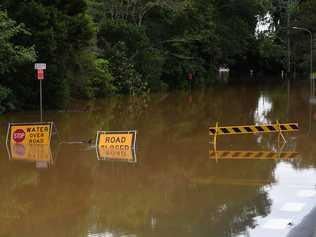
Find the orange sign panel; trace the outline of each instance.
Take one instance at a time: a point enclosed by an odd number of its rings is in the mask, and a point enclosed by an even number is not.
[[[136,138],[136,131],[128,131],[124,132],[114,131],[98,131],[97,136],[96,143],[97,155],[99,160],[122,160],[130,162],[135,162],[136,160],[135,152]]]

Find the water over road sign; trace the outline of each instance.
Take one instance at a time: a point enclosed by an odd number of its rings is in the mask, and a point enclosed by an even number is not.
[[[9,124],[8,130],[7,133],[7,144],[44,144],[49,145],[51,141],[51,137],[53,124],[52,122],[45,122],[41,123],[13,123]]]

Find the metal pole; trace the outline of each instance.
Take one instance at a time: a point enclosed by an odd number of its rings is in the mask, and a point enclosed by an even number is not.
[[[315,83],[313,77],[313,36],[311,31],[305,28],[299,27],[292,27],[293,29],[305,31],[309,33],[310,35],[310,45],[311,43],[310,48],[311,46],[310,51],[310,78],[311,84],[310,82],[311,86],[311,96],[315,96]]]
[[[40,120],[42,123],[43,119],[43,115],[42,100],[42,80],[38,80],[40,81]]]
[[[312,74],[313,72],[313,37],[311,32],[310,31],[311,43],[311,65],[310,66],[311,76],[313,79],[312,75],[313,76]]]
[[[310,51],[310,72],[311,88],[311,96],[314,96],[314,92],[315,88],[314,87],[313,72],[313,39],[312,32],[306,29],[306,30],[310,35],[310,48],[311,46]]]
[[[291,102],[290,100],[291,96],[290,98],[291,94],[290,96],[291,88],[291,84],[289,83],[291,83],[289,79],[287,82],[287,115],[289,118],[290,112],[290,102]]]
[[[311,94],[314,98],[315,94],[315,80],[313,76],[313,36],[311,31],[308,33],[310,33],[311,41],[311,56],[310,61],[311,65],[310,66],[310,70],[311,74],[310,74],[312,85],[312,94]]]
[[[291,52],[290,33],[291,35],[290,28],[290,13],[289,4],[288,2],[287,11],[287,29],[288,27],[287,32],[287,49],[288,53],[287,58],[288,56],[287,74],[287,79],[290,79],[291,69]]]

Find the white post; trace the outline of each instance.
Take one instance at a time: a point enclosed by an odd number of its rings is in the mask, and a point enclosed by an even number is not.
[[[42,97],[43,99],[42,86],[42,80],[38,80],[40,81],[40,121],[43,122],[43,104]]]

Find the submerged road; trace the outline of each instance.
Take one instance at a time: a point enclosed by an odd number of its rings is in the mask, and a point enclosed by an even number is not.
[[[300,224],[293,228],[292,230],[287,237],[315,237],[316,235],[316,206],[303,220]]]
[[[244,237],[316,237],[316,116],[316,107],[311,107],[308,101],[309,88],[300,84],[286,94],[284,86],[260,87],[225,87],[214,90],[192,91],[189,95],[183,92],[151,95],[148,99],[132,97],[113,97],[95,101],[94,107],[83,113],[47,111],[44,119],[55,122],[59,135],[53,138],[54,144],[46,149],[29,149],[25,146],[17,146],[15,150],[17,159],[12,159],[11,150],[6,147],[7,122],[27,122],[38,121],[37,113],[27,111],[3,115],[0,119],[0,183],[1,193],[0,216],[0,236],[65,236],[70,237],[89,236],[178,237],[207,237],[211,236]],[[217,140],[218,150],[214,154],[207,129],[218,121],[221,125],[234,126],[252,124],[273,124],[277,120],[284,123],[299,122],[300,132],[285,134],[287,143],[284,147],[279,147],[277,134],[256,134],[249,136],[224,136]],[[138,130],[136,153],[126,157],[119,153],[110,153],[113,159],[99,159],[94,141],[98,130]],[[86,106],[86,102],[76,103],[74,108]]]

